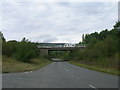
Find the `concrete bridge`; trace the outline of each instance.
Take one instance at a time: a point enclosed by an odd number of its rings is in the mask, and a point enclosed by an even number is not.
[[[51,46],[47,46],[39,45],[38,47],[40,51],[40,55],[43,56],[48,55],[50,51],[68,51],[72,52],[72,51],[80,49],[84,49],[86,46],[85,45],[81,45],[73,47],[65,47]]]

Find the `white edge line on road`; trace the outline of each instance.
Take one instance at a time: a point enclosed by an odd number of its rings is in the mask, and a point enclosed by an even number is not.
[[[0,74],[3,75],[8,75],[6,74]],[[30,71],[31,74],[33,71]],[[28,72],[23,72],[26,73],[30,73]]]
[[[88,84],[89,86],[95,89],[97,88],[92,85]]]

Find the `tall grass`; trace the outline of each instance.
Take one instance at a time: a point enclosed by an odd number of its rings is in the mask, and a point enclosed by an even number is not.
[[[31,62],[32,63],[27,63],[19,61],[14,58],[7,57],[3,57],[2,72],[5,73],[21,72],[30,71],[39,69],[46,65],[50,64],[52,62],[50,60],[41,58],[32,59]]]

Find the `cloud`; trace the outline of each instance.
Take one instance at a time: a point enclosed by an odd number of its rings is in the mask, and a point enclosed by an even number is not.
[[[38,36],[30,37],[28,38],[30,39],[34,38],[34,41],[36,38],[39,42],[48,43],[57,41],[57,38],[51,35],[48,35],[47,34]]]
[[[117,3],[115,2],[103,2],[99,3],[91,2],[84,3],[82,2],[78,3],[72,2],[54,2],[50,3],[40,2],[31,2],[27,3],[23,2],[22,3],[14,2],[5,2],[2,4],[3,16],[3,26],[2,31],[7,39],[8,40],[12,39],[21,40],[24,36],[32,41],[47,42],[69,42],[78,43],[81,39],[82,34],[86,33],[90,33],[96,31],[100,31],[107,28],[110,29],[111,29],[113,25],[117,20]]]

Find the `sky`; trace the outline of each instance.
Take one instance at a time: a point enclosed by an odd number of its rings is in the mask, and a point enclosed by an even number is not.
[[[118,3],[116,2],[3,2],[0,6],[1,8],[2,6],[2,19],[0,16],[0,26],[0,30],[4,35],[7,41],[10,40],[14,40],[21,41],[23,37],[25,37],[31,41],[33,42],[48,43],[79,43],[82,39],[82,34],[87,34],[95,32],[99,32],[106,29],[112,29],[114,24],[118,21]]]

